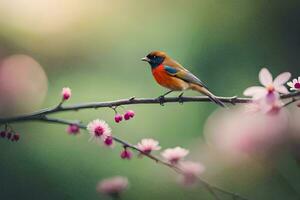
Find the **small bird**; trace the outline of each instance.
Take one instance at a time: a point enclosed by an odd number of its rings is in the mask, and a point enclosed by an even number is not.
[[[152,73],[157,83],[166,88],[171,90],[160,96],[160,99],[162,99],[168,94],[174,91],[183,91],[191,89],[199,92],[209,97],[210,100],[223,107],[225,107],[225,104],[221,102],[218,98],[209,91],[207,86],[198,78],[186,69],[180,64],[167,55],[164,51],[154,51],[150,53],[145,57],[141,60],[147,62],[151,65]],[[183,92],[179,96],[181,99]]]

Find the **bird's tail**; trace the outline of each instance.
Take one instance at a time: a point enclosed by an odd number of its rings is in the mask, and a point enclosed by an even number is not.
[[[222,107],[227,107],[225,104],[213,95],[207,95],[210,99],[210,100],[219,105]]]
[[[191,88],[193,90],[195,90],[209,97],[210,100],[215,103],[222,107],[228,107],[213,94],[207,89],[198,85],[192,85]]]

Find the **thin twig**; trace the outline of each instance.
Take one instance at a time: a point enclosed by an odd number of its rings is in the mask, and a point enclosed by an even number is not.
[[[292,99],[284,104],[282,107],[286,107],[291,104],[297,101],[300,101],[300,98],[298,98],[292,97]]]

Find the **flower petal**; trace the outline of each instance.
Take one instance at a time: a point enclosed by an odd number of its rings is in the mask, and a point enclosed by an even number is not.
[[[294,88],[294,85],[292,81],[291,81],[287,83],[288,86],[292,88],[293,86]]]
[[[246,96],[253,96],[259,93],[261,94],[262,93],[265,91],[265,88],[260,86],[254,86],[247,88],[244,92],[243,94]]]
[[[293,81],[293,84],[296,84],[297,83],[297,79],[293,79],[292,83]]]
[[[273,83],[275,87],[278,86],[285,84],[290,78],[291,77],[291,73],[289,72],[286,72],[282,73],[275,78],[274,83]]]
[[[273,80],[273,78],[271,74],[268,69],[264,68],[263,67],[259,73],[259,79],[262,85],[267,86],[272,84]]]
[[[276,86],[275,89],[277,92],[284,94],[288,94],[289,93],[286,87],[282,85],[280,86]]]

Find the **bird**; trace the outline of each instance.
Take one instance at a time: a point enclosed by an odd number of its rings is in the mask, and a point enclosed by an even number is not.
[[[163,101],[165,96],[174,91],[179,91],[183,92],[178,96],[182,100],[182,96],[185,90],[193,90],[205,95],[212,101],[218,105],[222,107],[226,107],[224,103],[219,100],[214,94],[210,92],[207,86],[197,77],[185,68],[175,60],[162,51],[152,51],[147,55],[140,60],[150,63],[152,74],[157,83],[166,88],[170,90],[159,97],[161,101],[160,101],[163,106]],[[183,103],[183,101],[179,100],[179,102]]]

